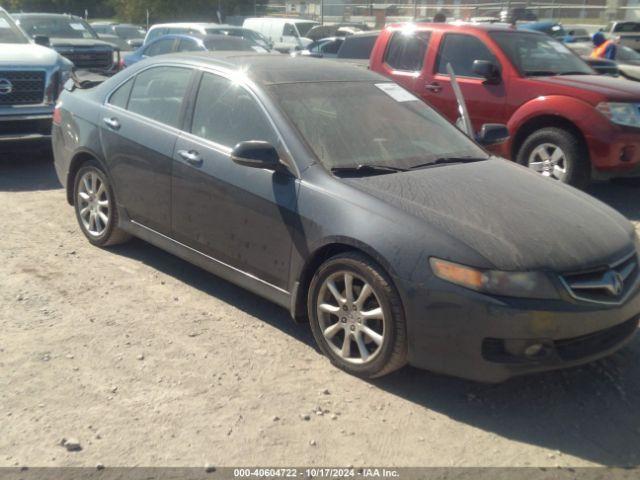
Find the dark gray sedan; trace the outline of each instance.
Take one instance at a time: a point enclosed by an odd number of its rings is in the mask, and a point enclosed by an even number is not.
[[[332,61],[224,52],[169,55],[141,62],[90,90],[81,90],[68,84],[54,115],[53,139],[56,169],[85,236],[94,246],[111,246],[135,235],[287,308],[296,320],[308,319],[320,349],[340,368],[363,377],[381,376],[409,363],[430,370],[483,381],[500,381],[517,374],[577,365],[608,355],[629,341],[637,328],[640,305],[637,240],[632,225],[615,211],[578,190],[547,180],[516,164],[493,157],[406,90],[370,71]],[[486,143],[499,140],[500,127],[486,126],[479,138]]]

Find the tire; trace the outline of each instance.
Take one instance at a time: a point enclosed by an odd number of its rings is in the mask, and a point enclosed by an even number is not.
[[[118,227],[119,218],[116,198],[107,176],[97,161],[88,161],[82,165],[75,175],[73,194],[76,217],[81,230],[90,243],[96,246],[105,247],[120,244],[127,241],[132,237]],[[92,183],[94,178],[97,183]]]
[[[405,365],[407,356],[407,339],[405,318],[400,298],[388,276],[378,264],[366,256],[355,251],[333,256],[320,266],[311,281],[308,293],[307,306],[311,328],[317,345],[335,366],[351,374],[364,378],[373,378],[383,376]],[[351,278],[351,301],[347,299],[347,276]],[[372,292],[361,297],[366,284]],[[347,337],[349,346],[346,353],[345,346]],[[335,295],[329,285],[333,284]],[[379,306],[381,315],[377,314]]]
[[[520,164],[533,169],[544,176],[550,177],[578,188],[583,189],[590,183],[591,167],[586,147],[576,135],[564,129],[555,127],[547,127],[534,132],[525,139],[516,156],[516,161]],[[564,170],[555,168],[554,155],[558,152],[563,155],[559,164]],[[543,158],[546,152],[547,159]]]

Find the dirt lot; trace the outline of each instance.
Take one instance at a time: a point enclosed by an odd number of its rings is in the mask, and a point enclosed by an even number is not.
[[[47,156],[20,155],[0,161],[0,466],[151,465],[270,465],[517,466],[637,465],[640,461],[640,335],[631,346],[608,359],[582,368],[516,379],[500,385],[476,384],[406,368],[386,378],[368,383],[340,372],[315,350],[308,327],[293,324],[285,311],[139,240],[107,251],[91,247],[81,234]],[[638,222],[640,217],[639,187],[603,184],[592,187],[592,193]],[[71,453],[59,445],[62,438],[77,438],[83,450]]]

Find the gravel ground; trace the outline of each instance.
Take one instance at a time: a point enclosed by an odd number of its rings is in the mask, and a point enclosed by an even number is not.
[[[292,324],[286,311],[139,240],[107,251],[91,247],[78,230],[72,209],[66,204],[49,156],[21,155],[0,161],[0,466],[109,466],[158,465],[169,466],[240,465],[539,466],[640,465],[640,336],[627,348],[608,359],[581,368],[520,378],[498,385],[477,384],[407,368],[378,381],[363,381],[336,370],[316,351],[308,326]],[[622,211],[637,224],[640,219],[638,187],[608,183],[594,186],[590,192]]]

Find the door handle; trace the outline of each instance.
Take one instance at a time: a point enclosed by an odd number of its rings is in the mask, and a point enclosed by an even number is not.
[[[188,150],[180,150],[177,154],[190,164],[194,166],[202,166],[203,161],[198,152],[192,150],[186,151]]]
[[[117,118],[111,117],[105,117],[103,120],[105,124],[109,127],[114,130],[119,130],[121,125]]]
[[[442,86],[438,83],[437,82],[433,82],[425,85],[425,88],[430,91],[434,93],[438,93],[442,90]]]

